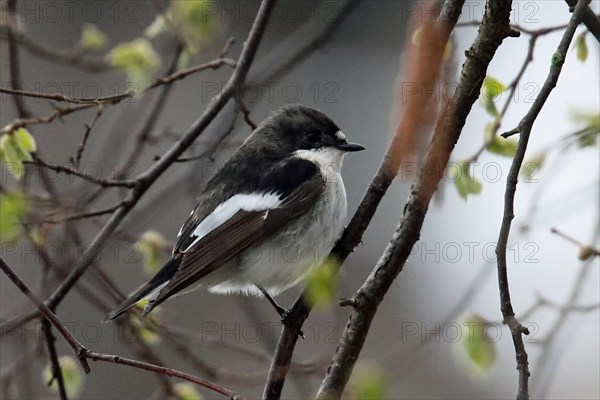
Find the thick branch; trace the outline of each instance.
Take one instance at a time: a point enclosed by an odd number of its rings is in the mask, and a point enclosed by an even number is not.
[[[503,322],[509,326],[513,340],[516,354],[517,368],[519,372],[519,386],[517,399],[525,400],[529,398],[529,378],[528,357],[521,334],[528,334],[528,330],[521,325],[515,317],[511,301],[508,279],[507,264],[507,245],[514,214],[514,202],[517,186],[519,173],[524,159],[533,125],[553,89],[556,85],[570,45],[576,30],[581,20],[581,16],[591,0],[579,0],[575,10],[559,44],[557,51],[553,55],[549,74],[530,110],[520,122],[517,128],[502,135],[506,137],[516,132],[520,132],[519,144],[508,175],[505,196],[504,212],[496,249],[498,274],[498,281]]]
[[[580,18],[589,31],[591,32],[598,42],[600,42],[600,20],[597,15],[595,15],[593,11],[589,6],[589,2],[581,11]],[[578,2],[577,0],[565,0],[571,9],[575,9]]]

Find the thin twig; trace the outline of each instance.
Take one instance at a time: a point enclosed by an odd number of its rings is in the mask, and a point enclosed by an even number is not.
[[[85,125],[86,131],[85,129],[84,135],[82,141],[78,147],[76,155],[74,162],[74,165],[78,168],[86,145],[92,129],[102,114],[103,112],[103,106],[100,104],[97,109],[97,111],[91,121],[91,122]]]
[[[587,4],[581,11],[581,20],[588,29],[594,36],[599,43],[600,41],[600,19]],[[571,9],[572,10],[576,10],[577,0],[565,0]]]
[[[5,88],[0,88],[0,93],[5,93],[17,96],[40,98],[52,100],[60,102],[65,102],[77,104],[99,104],[101,103],[118,101],[132,96],[132,93],[127,93],[101,97],[72,97],[57,93],[52,93],[48,94],[39,92],[24,90],[20,90]]]
[[[81,354],[85,349],[72,335],[69,331],[62,323],[51,309],[44,304],[29,288],[5,262],[1,257],[0,259],[0,268],[17,287],[21,292],[25,294],[45,318],[50,321],[75,352],[84,371],[89,372],[90,368],[85,358]]]
[[[549,74],[539,94],[529,111],[521,121],[516,129],[501,136],[508,137],[513,133],[520,132],[519,144],[510,169],[507,179],[503,217],[496,248],[498,276],[498,281],[503,322],[509,326],[515,347],[517,367],[519,374],[519,383],[517,399],[524,400],[529,399],[529,376],[528,357],[522,335],[529,333],[527,328],[523,327],[516,318],[512,305],[508,280],[507,261],[507,247],[512,221],[514,217],[514,203],[519,174],[525,155],[532,127],[558,80],[570,45],[580,21],[582,11],[589,4],[589,0],[579,0],[577,7],[565,31],[555,54],[553,55]]]
[[[42,330],[45,336],[51,367],[52,377],[48,384],[49,387],[55,379],[58,387],[58,392],[61,400],[67,400],[68,398],[66,392],[64,378],[61,366],[58,359],[55,343],[55,338],[51,331],[51,327],[50,323],[48,319],[44,319],[42,322]]]
[[[22,84],[20,63],[19,60],[19,50],[17,44],[16,35],[10,31],[10,27],[16,26],[18,22],[16,18],[16,0],[7,0],[6,5],[6,13],[5,18],[6,26],[9,30],[7,34],[9,51],[9,61],[10,83],[13,90],[20,90]],[[19,97],[15,97],[13,98],[19,118],[25,118],[29,117],[30,113],[25,106],[23,99]]]
[[[600,250],[597,249],[590,245],[587,245],[576,239],[568,235],[554,227],[552,229],[551,227],[551,232],[576,245],[580,247],[580,249],[586,249],[589,254],[589,256],[595,256],[600,257]]]
[[[236,63],[234,59],[228,58],[219,58],[203,64],[202,64],[183,70],[172,73],[164,77],[158,79],[153,83],[149,86],[148,86],[146,90],[149,90],[161,85],[169,84],[182,79],[192,74],[206,70],[211,69],[217,69],[223,65],[227,65],[235,69]]]
[[[57,172],[75,176],[92,183],[105,187],[119,187],[134,188],[138,186],[138,182],[135,180],[113,180],[98,178],[88,174],[83,173],[73,168],[61,165],[44,162],[41,158],[34,156],[34,161],[26,161],[26,163],[38,164],[43,167]]]

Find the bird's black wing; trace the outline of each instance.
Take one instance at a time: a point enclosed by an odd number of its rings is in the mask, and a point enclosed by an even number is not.
[[[197,227],[203,221],[199,221],[192,227],[188,227],[182,231],[180,241],[185,240],[187,247],[180,245],[178,249],[182,258],[177,270],[169,281],[160,291],[156,299],[144,309],[145,314],[171,296],[193,284],[249,247],[266,239],[291,221],[297,218],[312,207],[323,193],[325,188],[325,179],[316,165],[306,160],[294,158],[278,162],[266,173],[250,196],[263,194],[267,197],[277,195],[280,200],[276,206],[264,208],[258,203],[253,206],[243,207],[204,235],[194,236]],[[204,219],[210,218],[222,210],[218,207]],[[186,233],[190,238],[182,237]]]

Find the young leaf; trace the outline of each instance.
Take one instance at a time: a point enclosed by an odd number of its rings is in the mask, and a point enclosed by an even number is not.
[[[162,235],[158,232],[153,230],[149,230],[144,233],[136,243],[138,251],[143,255],[143,264],[145,272],[150,275],[154,275],[162,265],[161,264],[161,257],[163,250],[166,245],[166,241]]]
[[[391,399],[391,391],[390,380],[382,368],[375,364],[364,362],[358,365],[352,377],[352,383],[355,393],[354,398],[359,399],[377,400],[380,399]]]
[[[187,0],[185,1],[177,1],[171,2],[168,12],[169,18],[175,28],[193,51],[197,52],[206,42],[212,38],[217,26],[217,19],[215,18],[214,7],[212,0]]]
[[[139,338],[147,344],[150,345],[155,345],[161,342],[161,338],[151,325],[147,323],[149,321],[139,319],[137,316],[131,316],[129,320],[131,324],[137,331]]]
[[[25,195],[21,193],[7,191],[9,192],[0,193],[0,237],[2,243],[15,241],[23,232],[23,227],[21,222],[25,217],[29,209],[29,204]]]
[[[488,321],[477,315],[469,315],[461,325],[467,328],[461,338],[460,344],[467,359],[474,368],[475,372],[486,373],[491,369],[496,359],[496,351],[493,338],[487,336]]]
[[[91,23],[84,23],[82,34],[80,40],[80,46],[84,49],[92,51],[101,49],[105,47],[108,43],[108,39],[106,35],[95,25]]]
[[[73,357],[69,356],[61,356],[57,358],[61,368],[66,392],[68,398],[77,398],[83,388],[84,377],[80,367]],[[58,394],[58,384],[56,379],[52,379],[53,377],[51,365],[47,365],[42,372],[43,385],[47,385],[52,380],[51,384],[49,386],[50,391]]]
[[[10,166],[6,169],[10,172],[14,174],[16,179],[21,179],[24,170],[23,163],[25,161],[30,161],[33,159],[31,153],[36,151],[36,145],[35,140],[31,134],[24,128],[20,128],[5,134],[0,137],[0,160]]]
[[[480,194],[483,188],[481,182],[475,178],[471,176],[470,169],[470,161],[461,161],[453,165],[449,165],[449,174],[458,192],[460,197],[466,200],[469,194],[474,194],[472,195]]]
[[[505,85],[496,79],[488,75],[484,80],[481,89],[481,101],[484,107],[489,114],[496,118],[500,115],[495,104],[499,99],[501,95],[506,89]]]
[[[322,265],[317,268],[309,275],[307,287],[307,298],[310,304],[315,305],[327,305],[336,298],[337,288],[337,279],[335,273],[337,261],[330,260],[326,260]]]
[[[533,182],[533,177],[540,171],[543,166],[545,162],[546,156],[546,152],[542,152],[535,155],[531,158],[523,163],[520,173],[523,178],[524,182]]]
[[[507,157],[512,157],[515,155],[518,145],[518,141],[511,139],[505,139],[501,137],[496,135],[488,145],[487,150],[494,154],[495,154]]]
[[[587,60],[589,51],[588,50],[587,42],[586,41],[587,31],[584,31],[579,35],[575,41],[574,46],[576,47],[577,53],[577,57],[581,62],[585,62]]]
[[[140,38],[129,42],[119,44],[110,51],[108,57],[113,66],[126,71],[129,79],[137,84],[141,88],[147,86],[150,82],[152,75],[158,68],[161,62],[160,57],[155,51],[148,39]]]
[[[182,383],[180,382],[173,385],[173,389],[178,400],[202,400],[203,398],[197,390],[195,385],[193,385],[190,383]]]
[[[578,134],[577,138],[577,142],[580,148],[595,147],[597,143],[598,137],[600,134],[600,113],[573,112],[572,117],[576,122],[584,124],[584,129]]]

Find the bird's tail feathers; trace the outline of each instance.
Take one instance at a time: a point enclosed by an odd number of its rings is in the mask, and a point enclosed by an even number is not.
[[[151,297],[166,285],[176,271],[181,261],[181,257],[175,257],[168,262],[147,284],[138,289],[135,293],[125,300],[118,306],[110,312],[103,318],[102,322],[106,322],[116,318],[134,306],[143,299]],[[152,305],[153,301],[151,299],[150,302],[144,309],[142,314],[143,318],[147,314],[154,308]]]

